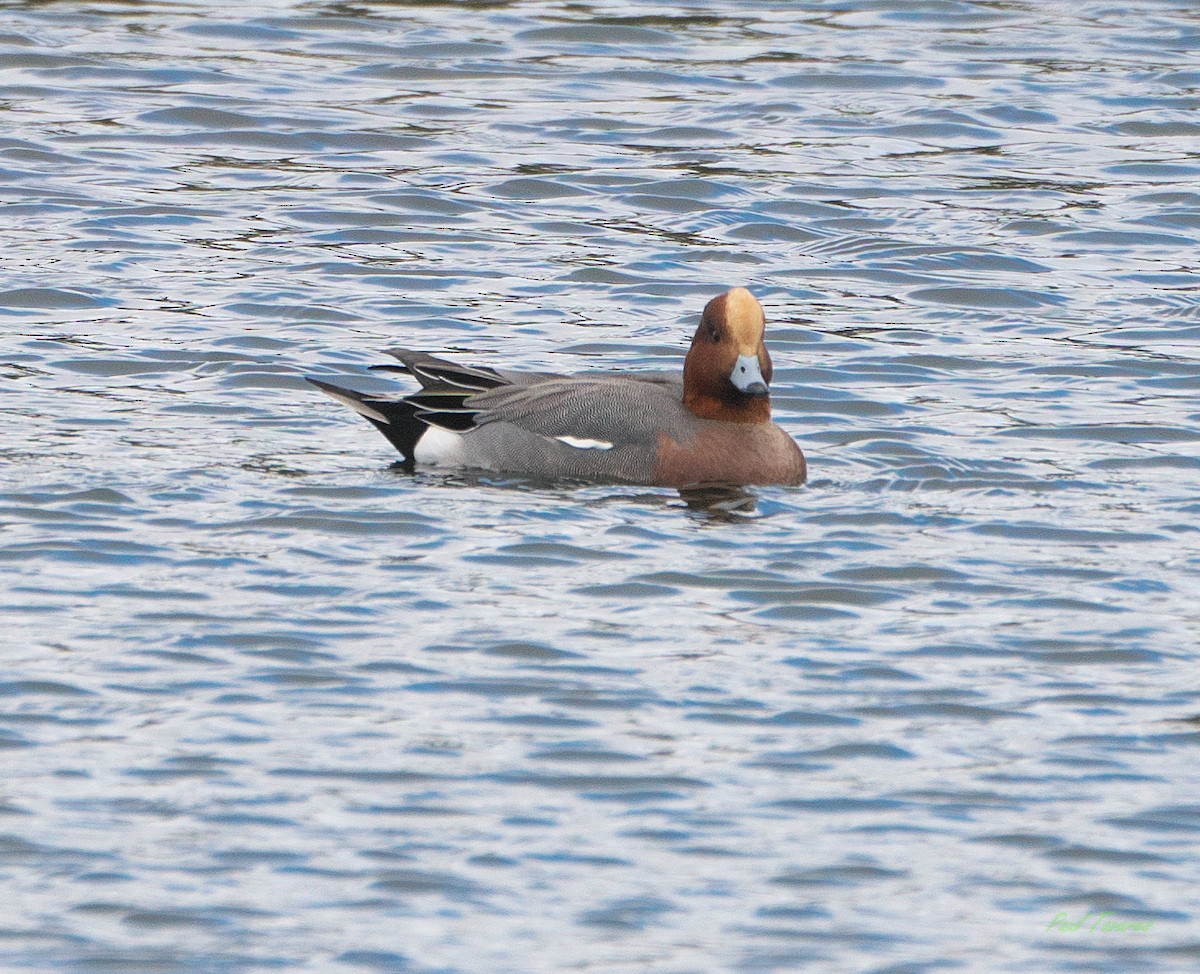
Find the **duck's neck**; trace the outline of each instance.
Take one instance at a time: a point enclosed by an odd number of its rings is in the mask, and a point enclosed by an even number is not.
[[[721,397],[703,393],[688,392],[684,396],[684,405],[694,415],[700,418],[723,422],[754,424],[755,423],[770,423],[771,417],[770,396],[744,396],[736,393],[731,397]]]

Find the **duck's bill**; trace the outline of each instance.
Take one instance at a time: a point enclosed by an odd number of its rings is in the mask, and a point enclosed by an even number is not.
[[[753,396],[763,396],[768,394],[767,382],[762,375],[757,355],[739,355],[730,377],[732,384],[743,394]]]

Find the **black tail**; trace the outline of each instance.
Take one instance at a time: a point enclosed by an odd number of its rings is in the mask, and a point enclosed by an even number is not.
[[[350,407],[374,425],[402,455],[406,462],[412,462],[416,445],[430,425],[419,417],[421,407],[404,399],[376,397],[312,378],[306,378],[307,381],[335,399]]]
[[[427,353],[400,348],[386,350],[403,364],[371,366],[373,370],[408,373],[415,377],[421,385],[421,391],[405,397],[404,402],[413,407],[415,417],[426,425],[460,433],[475,429],[477,412],[466,401],[478,393],[509,384],[511,379],[490,368],[467,366],[441,359]]]
[[[511,383],[511,376],[486,367],[463,366],[425,353],[398,348],[388,352],[403,364],[372,366],[377,370],[408,373],[414,376],[421,385],[421,390],[403,398],[366,394],[311,378],[307,381],[357,412],[373,424],[401,453],[407,462],[413,461],[416,444],[430,426],[461,433],[475,428],[477,411],[467,403],[473,395]],[[552,378],[549,374],[532,374]]]

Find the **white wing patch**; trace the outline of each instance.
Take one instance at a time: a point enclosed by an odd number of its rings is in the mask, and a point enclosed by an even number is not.
[[[608,450],[613,448],[614,444],[608,441],[568,436],[556,436],[554,439],[576,449],[600,450]]]

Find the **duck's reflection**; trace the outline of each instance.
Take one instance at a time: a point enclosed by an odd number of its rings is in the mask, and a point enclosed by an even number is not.
[[[743,487],[730,484],[700,484],[679,489],[679,495],[689,510],[706,513],[716,516],[747,516],[757,513],[757,497]]]
[[[507,477],[488,472],[457,471],[443,472],[414,471],[411,465],[402,461],[390,465],[391,471],[408,476],[428,486],[455,487],[477,487],[537,492],[587,491],[591,495],[586,502],[593,505],[634,504],[656,507],[680,507],[679,500],[686,510],[719,519],[748,517],[758,514],[757,496],[743,486],[723,483],[694,484],[678,489],[678,498],[668,490],[630,492],[628,486],[619,486],[611,493],[596,495],[597,485],[582,482],[521,477]]]

